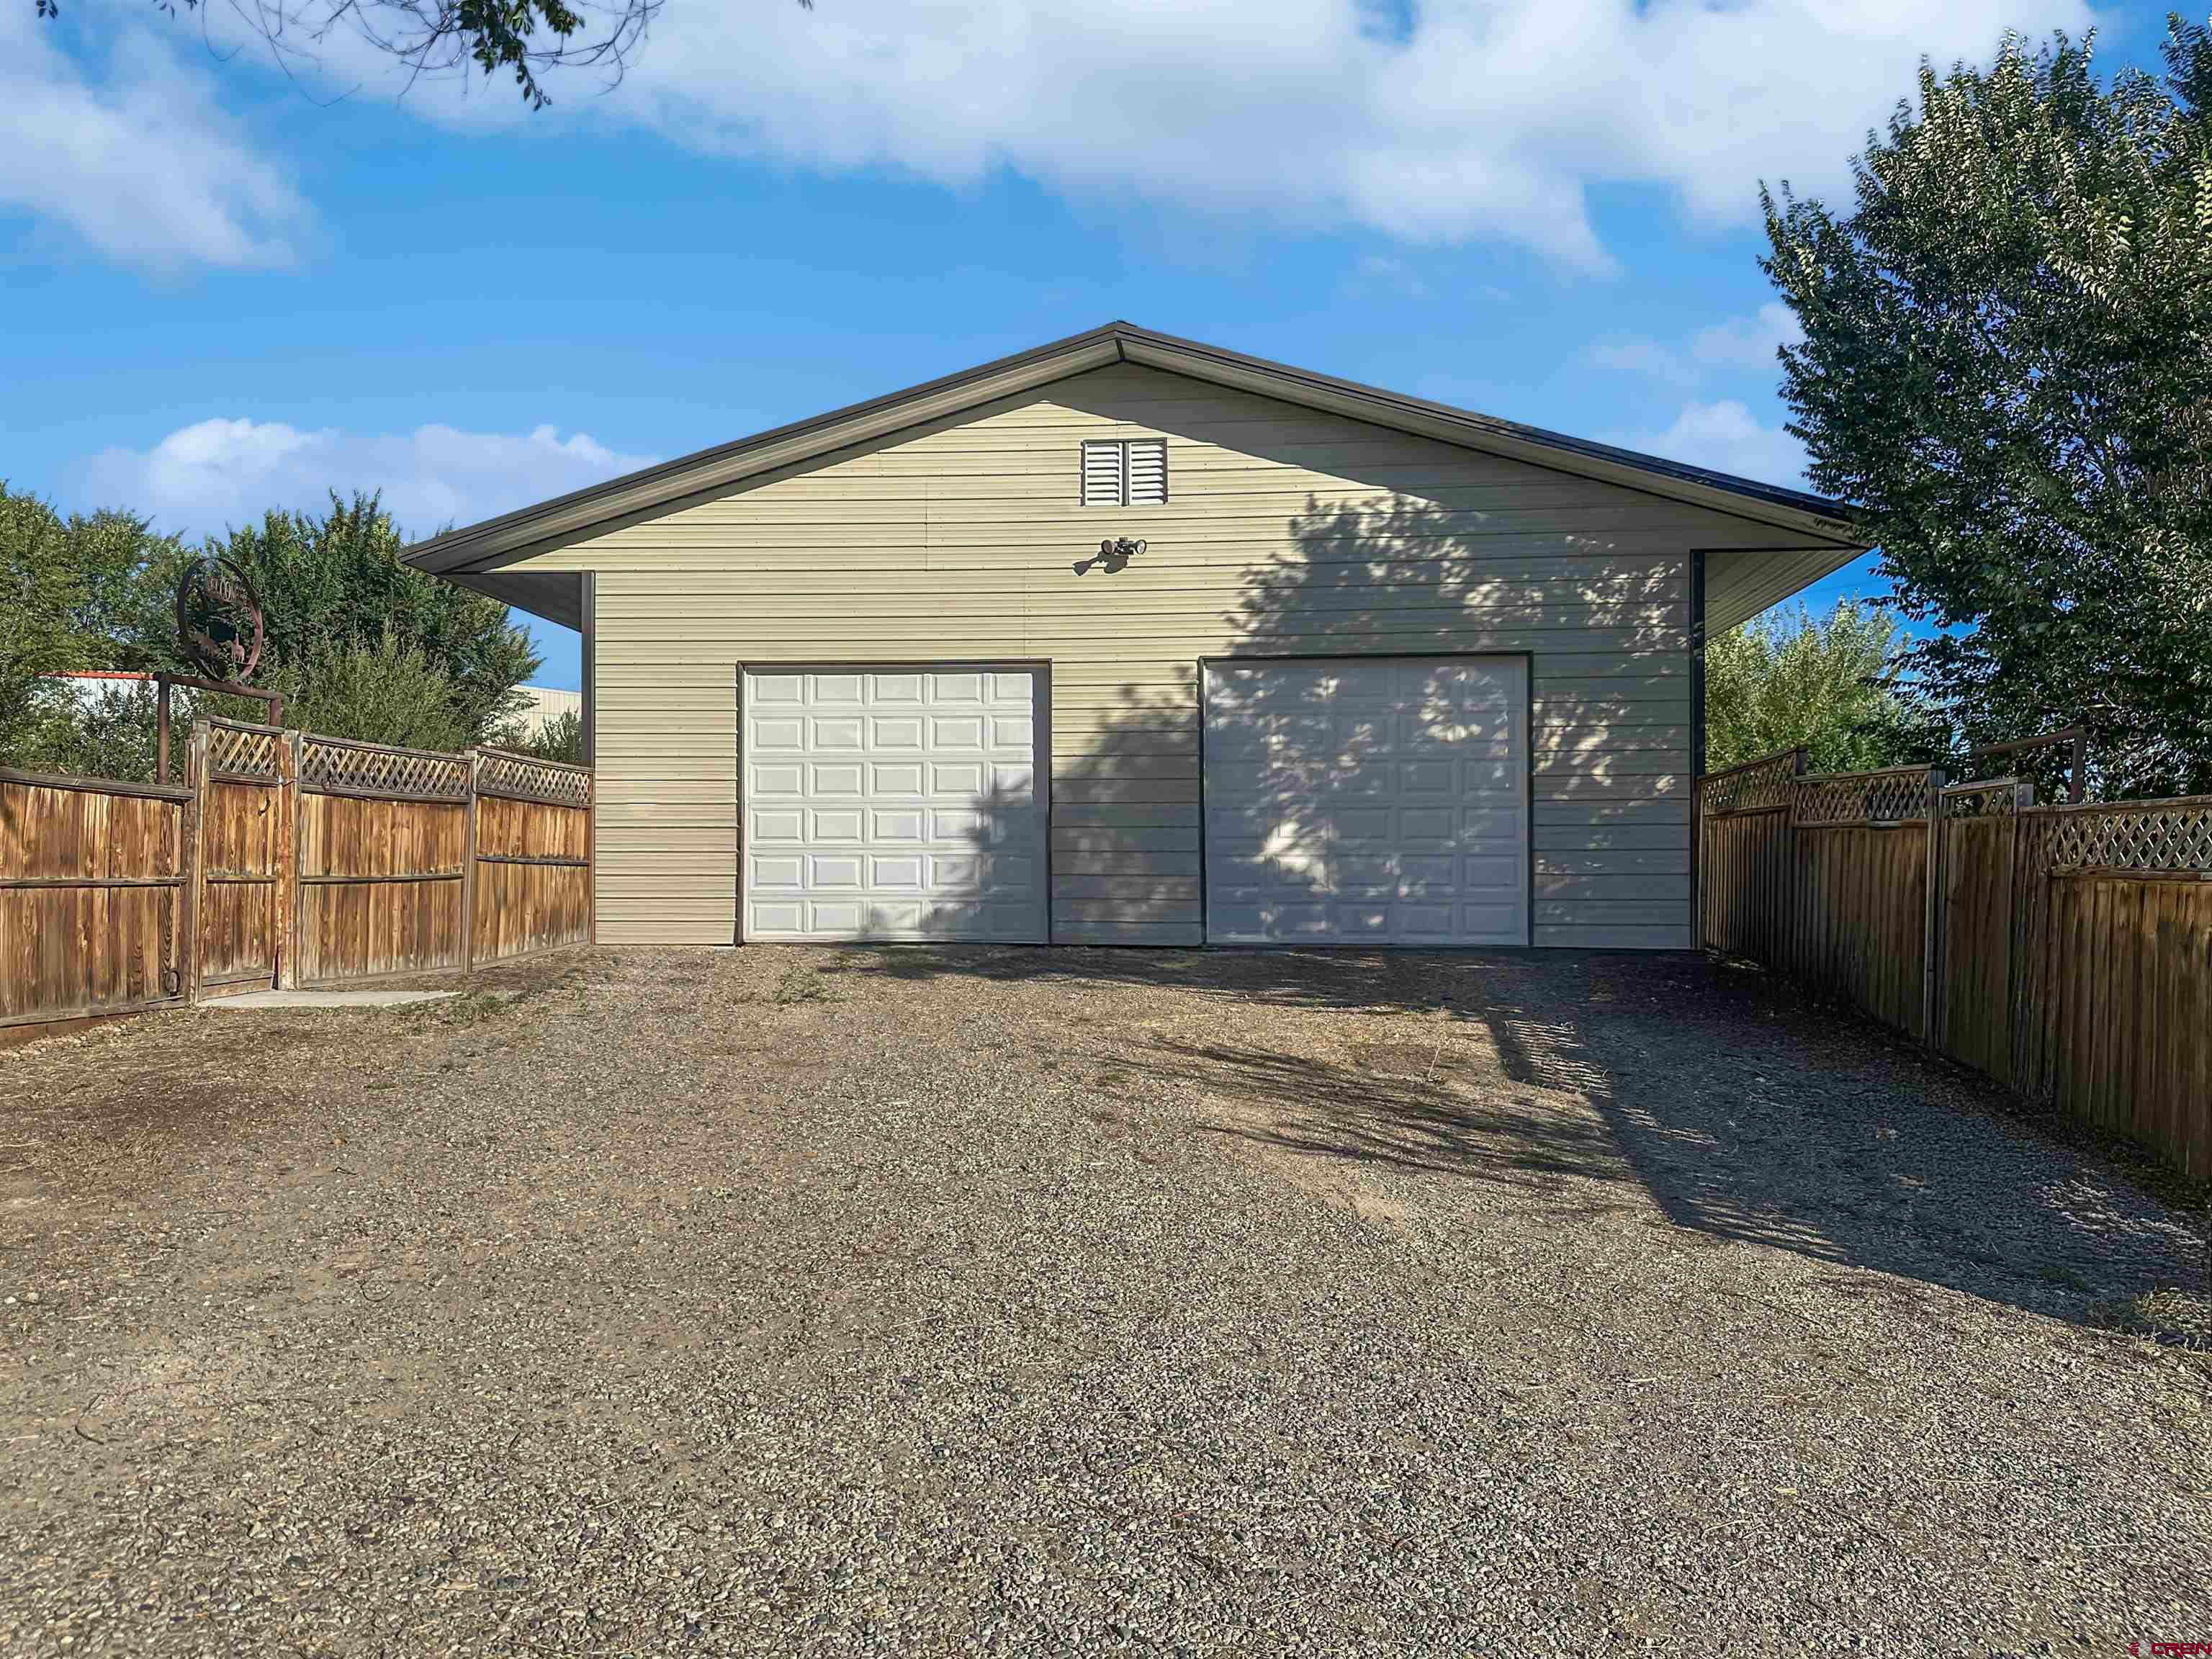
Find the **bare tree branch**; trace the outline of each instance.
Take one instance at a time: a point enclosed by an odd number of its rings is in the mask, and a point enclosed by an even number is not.
[[[289,76],[298,67],[317,64],[334,33],[344,32],[405,66],[404,90],[423,77],[511,71],[526,105],[540,110],[551,100],[541,78],[564,69],[598,68],[608,86],[619,83],[665,0],[224,0],[232,11],[263,40]],[[151,0],[157,9],[173,15],[178,7],[202,10],[211,0]],[[37,15],[49,19],[59,15],[60,0],[34,0]],[[801,8],[812,9],[814,0],[797,0]]]

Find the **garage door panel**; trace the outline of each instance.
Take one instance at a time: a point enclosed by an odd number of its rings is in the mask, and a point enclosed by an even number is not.
[[[806,841],[806,814],[803,809],[763,807],[757,810],[750,816],[746,828],[749,842],[761,846],[781,844],[800,845]]]
[[[1045,935],[1048,815],[1038,779],[1042,678],[1031,671],[964,668],[749,672],[744,683],[744,933],[748,939],[1042,940]]]
[[[1437,945],[1526,942],[1528,924],[1527,667],[1522,659],[1369,659],[1208,665],[1204,741],[1208,937],[1223,941],[1288,940]]]
[[[781,894],[804,893],[809,884],[805,871],[805,859],[802,854],[771,854],[764,853],[757,856],[756,869],[756,890],[763,893]]]
[[[840,752],[859,753],[866,749],[866,722],[859,715],[837,715],[830,717],[816,716],[809,724],[808,740],[811,751],[817,754]]]
[[[798,866],[803,887],[808,891],[861,890],[866,884],[865,856],[855,854],[806,854]]]

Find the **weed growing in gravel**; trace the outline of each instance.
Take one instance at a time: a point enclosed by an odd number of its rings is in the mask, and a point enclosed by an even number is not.
[[[477,1024],[509,1010],[516,1000],[481,990],[418,1006],[427,1017],[438,1024],[465,1026]]]
[[[2212,1302],[2172,1287],[2154,1291],[2130,1299],[2100,1301],[2090,1307],[2087,1315],[2089,1324],[2124,1334],[2144,1338],[2165,1346],[2182,1348],[2196,1353],[2212,1353]]]
[[[786,969],[780,979],[772,999],[776,1006],[787,1006],[805,1003],[841,1001],[844,1000],[814,969],[795,964]]]

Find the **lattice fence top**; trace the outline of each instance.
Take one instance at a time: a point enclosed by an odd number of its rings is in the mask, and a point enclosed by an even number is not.
[[[2212,872],[2212,796],[2168,800],[2041,809],[2035,814],[2044,838],[2047,867],[2053,869],[2105,869],[2199,874]]]
[[[1927,819],[1936,801],[1935,770],[1930,767],[1916,767],[1863,773],[1820,775],[1796,780],[1795,820],[1801,824],[1843,824],[1865,823],[1895,823]]]
[[[2011,816],[2033,805],[2033,786],[2018,777],[2008,777],[1975,783],[1950,786],[1943,791],[1943,811],[1947,819]]]
[[[276,729],[212,720],[209,724],[207,763],[210,772],[273,779],[278,775],[279,745],[285,740],[283,733]]]
[[[590,805],[592,775],[589,771],[495,750],[480,750],[478,792],[517,797],[580,808]]]
[[[470,790],[470,760],[465,756],[385,747],[309,735],[302,740],[301,785],[310,792],[349,793],[396,798],[465,800]]]
[[[1700,781],[1703,811],[1711,815],[1781,808],[1789,805],[1790,789],[1796,775],[1798,753],[1793,750],[1710,776]]]

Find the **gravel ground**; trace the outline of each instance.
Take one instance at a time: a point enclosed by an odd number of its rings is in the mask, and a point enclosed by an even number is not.
[[[485,979],[469,998],[392,1012],[171,1015],[0,1056],[0,1649],[12,1654],[954,1652],[2095,1653],[2212,1635],[2212,1369],[2180,1339],[2205,1327],[2203,1232],[2102,1159],[1995,1113],[1978,1086],[1759,976],[1677,957],[753,950],[569,956]]]

